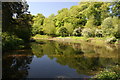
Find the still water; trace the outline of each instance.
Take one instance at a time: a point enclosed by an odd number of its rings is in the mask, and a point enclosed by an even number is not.
[[[3,55],[3,68],[2,75],[3,73],[3,78],[20,78],[18,79],[27,78],[89,78],[93,76],[97,73],[98,73],[102,70],[108,70],[113,66],[120,65],[119,58],[120,58],[118,54],[120,50],[120,47],[118,46],[102,46],[104,47],[94,46],[89,44],[83,43],[80,44],[76,43],[66,43],[50,41],[42,41],[31,43],[30,49],[22,50],[18,50],[9,52]]]

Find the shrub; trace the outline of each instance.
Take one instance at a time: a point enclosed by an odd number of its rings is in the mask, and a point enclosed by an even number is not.
[[[3,33],[2,34],[2,45],[3,51],[15,49],[23,48],[24,41],[23,40],[19,38],[14,35],[9,35],[11,34],[5,32]]]
[[[73,35],[76,36],[81,36],[82,28],[80,27],[75,29],[74,28]]]
[[[115,45],[116,44],[120,44],[120,39],[116,39]]]
[[[85,27],[82,31],[82,36],[87,37],[94,37],[95,35],[94,29],[86,28]]]
[[[112,44],[116,42],[118,40],[114,37],[109,37],[111,38],[107,38],[107,40],[105,42],[109,44]]]
[[[119,65],[116,65],[111,67],[111,71],[116,72],[118,75],[119,80],[120,78],[120,69]]]
[[[106,71],[102,71],[104,72],[101,72],[93,77],[94,78],[98,79],[99,80],[117,80],[119,76],[116,72]]]
[[[23,40],[25,41],[23,42],[29,42],[30,40],[31,35],[32,35],[30,27],[28,26],[22,25],[24,26],[19,27],[21,26],[18,26],[18,29],[15,30],[14,34],[19,38]]]
[[[96,29],[95,32],[95,36],[98,37],[102,37],[103,36],[102,33],[103,35],[103,30],[99,29]]]

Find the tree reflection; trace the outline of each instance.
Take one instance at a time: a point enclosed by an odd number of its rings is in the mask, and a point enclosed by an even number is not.
[[[3,62],[2,66],[3,68],[2,73],[3,74],[2,77],[4,79],[8,78],[6,79],[12,79],[10,78],[14,79],[18,79],[17,80],[24,78],[26,78],[28,74],[28,69],[30,69],[29,64],[32,62],[33,54],[31,50],[24,51],[23,49],[23,51],[19,50],[21,51],[16,51],[7,53],[7,56],[6,54],[4,55],[3,56],[2,64]]]
[[[118,64],[118,59],[117,54],[118,54],[116,49],[112,48],[114,49],[111,51],[107,50],[103,47],[104,48],[100,47],[98,48],[95,46],[84,44],[76,44],[66,43],[62,43],[50,41],[45,41],[46,44],[43,44],[39,45],[34,43],[33,42],[32,47],[34,51],[38,51],[38,52],[34,54],[37,55],[46,55],[51,59],[56,58],[56,62],[62,65],[66,65],[70,67],[71,68],[77,69],[76,70],[77,72],[81,74],[81,73],[83,74],[92,75],[101,70],[107,67],[115,65],[117,62]],[[37,48],[34,47],[37,46]]]
[[[33,55],[38,56],[36,57],[40,58],[45,55],[46,55],[51,59],[52,59],[56,58],[56,62],[64,66],[64,65],[77,70],[75,71],[79,73],[79,74],[90,75],[94,75],[95,73],[104,69],[108,69],[112,67],[111,66],[119,65],[120,64],[118,60],[119,60],[119,55],[118,57],[119,49],[113,48],[113,50],[106,50],[105,48],[93,46],[85,44],[79,44],[63,43],[51,41],[44,41],[37,43],[31,43],[31,48],[33,49],[23,50],[19,50],[12,52],[6,53],[8,54],[3,54],[3,66],[2,64],[3,69],[2,74],[3,72],[3,79],[8,78],[16,78],[17,80],[19,79],[26,78],[28,74],[28,69],[30,69],[29,64],[31,64],[33,57]]]

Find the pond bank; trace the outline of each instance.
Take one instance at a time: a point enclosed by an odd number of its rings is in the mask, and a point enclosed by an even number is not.
[[[104,38],[96,38],[98,37],[94,38],[91,38],[79,37],[72,36],[68,37],[52,37],[45,35],[37,35],[33,37],[33,39],[38,40],[42,39],[43,40],[51,40],[61,42],[75,43],[81,43],[88,44],[96,46],[101,46],[99,47],[104,46],[111,46],[115,47],[118,46],[116,47],[120,46],[120,41],[119,39],[118,43],[111,44],[107,44],[106,41],[106,39]]]

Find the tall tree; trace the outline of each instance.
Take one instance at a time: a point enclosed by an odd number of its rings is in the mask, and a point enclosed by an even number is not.
[[[65,23],[64,26],[67,30],[70,37],[71,34],[72,35],[74,28],[72,24],[70,23]]]
[[[37,14],[33,19],[34,23],[32,27],[33,28],[32,31],[33,34],[43,34],[42,29],[43,31],[43,27],[44,19],[45,19],[44,15],[40,14]]]
[[[67,22],[67,20],[69,17],[69,10],[67,8],[63,8],[63,9],[58,11],[58,15],[55,16],[55,25],[58,27],[60,27],[64,25],[64,22]]]
[[[17,18],[19,18],[21,14],[25,13],[25,11],[26,13],[28,9],[28,5],[26,1],[24,0],[25,1],[22,0],[21,1],[15,2],[2,2],[2,14],[3,12],[2,19],[2,29],[4,33],[6,31],[13,32],[11,31],[13,27],[10,25],[16,22],[15,21],[13,17],[14,16]]]
[[[44,22],[43,27],[44,32],[49,35],[54,35],[56,31],[55,25],[54,21],[48,18],[45,18]]]
[[[14,34],[17,35],[19,38],[23,39],[26,42],[29,41],[32,35],[32,24],[33,24],[32,18],[33,19],[33,16],[31,14],[22,14],[20,17],[20,18],[16,19],[17,24],[18,23],[18,25],[15,25],[15,28],[13,29],[14,30]],[[13,26],[14,26],[14,25]]]

